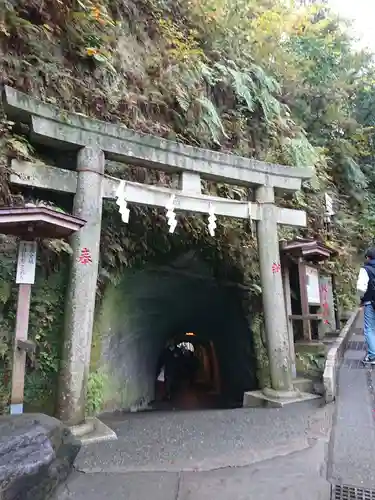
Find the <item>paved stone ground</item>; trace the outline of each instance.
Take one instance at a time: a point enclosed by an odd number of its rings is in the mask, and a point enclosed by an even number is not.
[[[375,410],[374,388],[375,380],[375,368],[365,368],[361,362],[365,354],[365,345],[361,329],[357,324],[350,341],[339,374],[339,388],[329,456],[328,478],[335,483],[370,489],[375,489],[375,467],[374,463],[375,445],[375,428],[374,424]]]
[[[104,417],[105,422],[116,431],[119,437],[118,441],[88,446],[82,449],[75,463],[75,471],[64,485],[57,492],[55,500],[96,500],[125,498],[129,500],[142,500],[151,496],[155,500],[270,500],[330,500],[331,484],[347,485],[374,491],[335,498],[375,498],[375,468],[374,464],[375,442],[375,368],[362,367],[361,361],[364,355],[364,340],[359,321],[355,327],[339,372],[339,390],[336,404],[318,408],[302,405],[298,405],[280,410],[252,409],[195,411],[187,412],[156,412]]]
[[[279,410],[254,409],[214,410],[183,412],[156,412],[105,417],[104,421],[115,430],[120,438],[116,441],[87,446],[81,450],[75,465],[75,471],[64,486],[58,490],[56,500],[96,500],[125,498],[129,500],[142,500],[151,496],[154,500],[227,500],[270,500],[330,500],[330,486],[326,479],[325,461],[327,453],[333,406],[317,408],[302,404]]]

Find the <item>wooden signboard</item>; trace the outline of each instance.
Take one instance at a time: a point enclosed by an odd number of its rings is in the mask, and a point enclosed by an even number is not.
[[[17,267],[16,284],[34,284],[35,282],[36,256],[37,252],[37,245],[36,241],[20,241],[19,247]]]

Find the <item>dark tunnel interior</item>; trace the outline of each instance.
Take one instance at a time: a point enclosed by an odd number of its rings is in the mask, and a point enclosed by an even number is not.
[[[118,285],[108,289],[103,299],[95,327],[100,339],[100,369],[106,372],[108,381],[105,397],[105,410],[139,410],[151,406],[160,399],[157,377],[160,372],[160,359],[169,341],[176,345],[184,341],[191,341],[195,347],[196,354],[200,353],[200,392],[206,392],[212,397],[200,398],[202,405],[228,407],[241,406],[244,391],[256,389],[256,371],[251,330],[242,308],[242,290],[234,285],[223,286],[213,278],[209,267],[199,259],[183,256],[169,266],[127,271]],[[204,359],[209,359],[210,368],[203,369]],[[202,377],[207,379],[208,370],[212,370],[210,379],[203,383]],[[194,333],[194,338],[185,337],[187,333]]]

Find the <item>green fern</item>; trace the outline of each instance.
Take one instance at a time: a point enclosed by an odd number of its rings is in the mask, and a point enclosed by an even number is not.
[[[278,81],[274,78],[268,75],[260,66],[256,65],[252,65],[251,71],[258,83],[259,87],[266,89],[269,93],[273,93],[280,94],[281,92],[281,87]]]
[[[314,166],[318,160],[318,155],[317,150],[313,147],[304,134],[300,134],[293,138],[288,138],[283,142],[282,147],[283,159],[285,163],[298,167]]]
[[[213,141],[220,144],[220,134],[226,136],[224,128],[221,120],[217,110],[215,106],[211,100],[204,96],[195,100],[200,105],[201,109],[201,118],[211,135]]]
[[[220,82],[226,84],[232,91],[239,102],[245,102],[247,110],[251,113],[255,110],[256,105],[258,104],[268,122],[281,114],[281,104],[273,94],[279,94],[281,90],[280,86],[274,78],[266,74],[259,66],[253,65],[249,68],[239,68],[234,61],[228,60],[226,64],[220,63],[215,63],[214,68],[218,74],[215,79],[214,72],[209,70],[206,65],[203,65],[204,73],[207,83],[211,84]]]
[[[176,99],[181,109],[185,112],[187,112],[191,104],[191,99],[190,95],[185,91],[187,90],[181,87],[182,86],[177,86],[176,91]]]
[[[245,101],[247,106],[248,111],[253,112],[255,107],[256,102],[254,98],[254,83],[249,75],[231,68],[228,68],[228,70],[231,75],[233,79],[232,83],[234,91],[238,98]]]
[[[207,131],[213,143],[220,144],[223,137],[227,138],[221,116],[229,105],[232,109],[233,98],[237,104],[235,114],[239,124],[245,123],[249,116],[255,113],[262,116],[270,130],[274,127],[276,122],[280,125],[284,122],[284,128],[288,128],[287,120],[283,120],[283,115],[286,115],[286,108],[282,107],[277,97],[280,92],[280,86],[276,80],[256,65],[240,67],[235,61],[228,59],[209,66],[201,60],[195,61],[189,65],[185,64],[176,65],[168,74],[173,93],[178,105],[181,127],[186,124],[184,133],[191,133],[195,136],[201,137]],[[191,116],[195,117],[192,123]],[[218,111],[220,99],[220,112]]]

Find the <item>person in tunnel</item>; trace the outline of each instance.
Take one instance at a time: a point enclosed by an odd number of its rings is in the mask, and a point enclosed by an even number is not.
[[[183,349],[183,357],[182,361],[183,361],[181,368],[182,368],[181,379],[191,387],[193,387],[196,381],[196,375],[199,368],[199,361],[195,355],[194,351],[187,349]]]
[[[170,341],[167,346],[162,355],[160,361],[160,366],[162,371],[164,366],[164,375],[165,399],[171,400],[173,395],[178,388],[178,380],[179,376],[180,362],[182,355],[181,349],[172,341]]]

